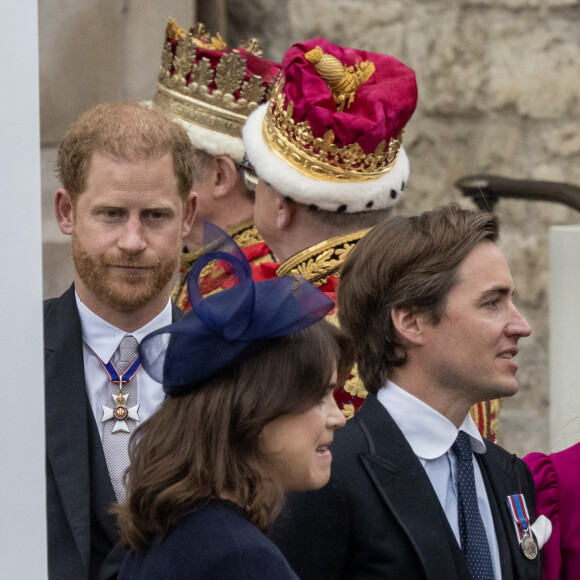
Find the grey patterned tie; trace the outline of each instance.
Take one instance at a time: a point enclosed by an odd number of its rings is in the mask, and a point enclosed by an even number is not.
[[[137,387],[137,380],[130,368],[137,357],[138,342],[132,335],[126,335],[121,341],[118,349],[119,357],[114,369],[121,378],[126,371],[134,377],[128,382],[123,382],[121,392],[119,382],[110,381],[108,387],[108,399],[102,407],[103,411],[104,432],[103,437],[103,448],[110,477],[118,502],[122,503],[125,498],[125,489],[122,478],[125,471],[129,464],[128,449],[128,444],[130,433],[135,427],[138,420]]]
[[[458,517],[461,542],[461,547],[467,561],[468,567],[474,580],[494,580],[492,560],[486,533],[479,509],[476,491],[471,443],[469,435],[463,431],[459,431],[457,438],[452,448],[457,457],[458,503]]]

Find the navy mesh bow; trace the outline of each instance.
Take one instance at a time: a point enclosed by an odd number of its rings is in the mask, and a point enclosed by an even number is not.
[[[269,339],[295,333],[322,319],[334,306],[332,300],[304,279],[290,276],[258,282],[253,281],[251,267],[246,257],[231,237],[207,220],[204,224],[204,247],[209,248],[194,264],[188,276],[188,295],[192,310],[177,322],[156,331],[144,338],[139,347],[142,364],[148,374],[163,385],[164,392],[171,395],[184,394],[240,357],[253,354],[265,345]],[[203,268],[214,259],[230,263],[237,282],[233,287],[206,297],[202,296],[199,286],[199,276]]]

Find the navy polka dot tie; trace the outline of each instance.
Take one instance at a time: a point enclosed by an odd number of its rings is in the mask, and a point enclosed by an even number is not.
[[[469,435],[463,431],[459,431],[457,438],[452,447],[457,457],[458,517],[461,547],[467,561],[468,567],[474,580],[494,580],[494,575],[490,551],[485,530],[478,506],[472,457],[471,441]]]

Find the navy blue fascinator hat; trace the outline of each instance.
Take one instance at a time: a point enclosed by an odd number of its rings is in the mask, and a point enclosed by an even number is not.
[[[192,310],[177,322],[153,332],[143,339],[139,347],[142,364],[148,374],[163,385],[163,390],[169,395],[185,394],[230,364],[244,357],[253,355],[267,344],[269,339],[296,333],[322,319],[334,306],[332,300],[304,279],[290,276],[258,282],[253,282],[251,267],[246,257],[230,236],[207,220],[204,224],[204,245],[209,250],[195,262],[188,276],[188,295]],[[236,277],[237,285],[203,298],[199,286],[199,275],[203,268],[214,260],[228,262]]]

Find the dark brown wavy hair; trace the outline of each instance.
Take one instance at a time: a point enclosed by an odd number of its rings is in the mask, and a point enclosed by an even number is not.
[[[418,312],[428,313],[433,324],[438,324],[445,309],[447,295],[458,282],[461,263],[475,246],[485,240],[497,243],[499,235],[499,222],[497,217],[486,212],[467,210],[453,203],[442,207],[411,217],[396,216],[381,222],[359,242],[347,258],[342,271],[338,293],[338,314],[341,327],[352,339],[356,347],[356,355],[361,380],[369,392],[376,393],[385,384],[394,367],[404,365],[406,358],[405,350],[393,325],[391,314],[395,308],[412,307]]]
[[[269,526],[282,507],[283,491],[281,484],[270,475],[268,459],[259,449],[259,437],[266,424],[283,415],[303,412],[320,401],[330,387],[333,373],[336,366],[340,385],[346,380],[354,360],[351,344],[338,329],[324,320],[293,335],[272,339],[266,347],[248,359],[225,368],[200,387],[183,396],[166,398],[158,411],[135,430],[129,445],[131,463],[125,477],[127,501],[116,508],[122,543],[130,549],[141,551],[149,547],[155,535],[164,536],[188,510],[201,501],[217,498],[226,498],[244,507],[247,519],[263,531]]]

